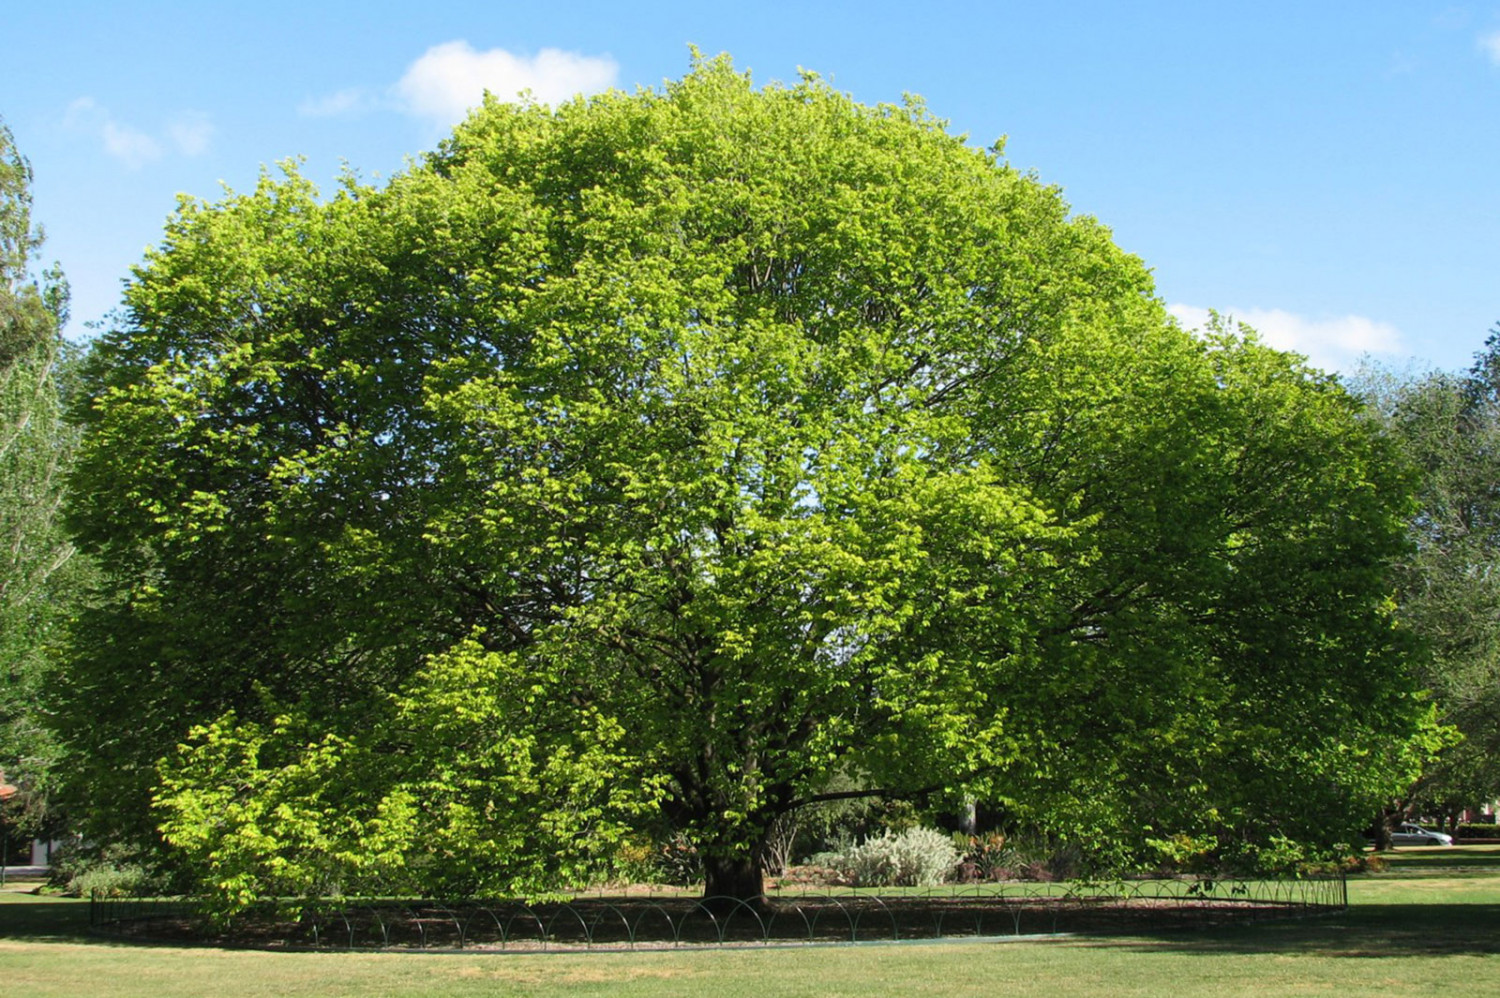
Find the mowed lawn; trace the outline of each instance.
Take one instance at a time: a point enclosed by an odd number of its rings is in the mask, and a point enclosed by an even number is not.
[[[7,996],[292,996],[717,995],[762,998],[797,995],[869,996],[1122,995],[1380,995],[1446,989],[1455,994],[1482,994],[1500,988],[1500,846],[1472,846],[1446,850],[1413,848],[1400,851],[1387,871],[1350,879],[1351,910],[1333,917],[1133,937],[740,950],[539,955],[404,953],[280,953],[138,945],[92,940],[87,934],[87,905],[81,902],[0,892],[0,992]]]

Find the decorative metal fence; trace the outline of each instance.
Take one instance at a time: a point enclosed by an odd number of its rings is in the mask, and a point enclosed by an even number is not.
[[[1074,933],[1135,934],[1273,918],[1302,917],[1347,908],[1347,885],[1343,877],[1278,880],[1204,879],[1127,880],[1108,883],[1011,883],[946,887],[897,893],[789,891],[749,901],[731,898],[704,898],[664,892],[602,893],[559,902],[326,899],[296,903],[265,903],[238,915],[228,928],[213,924],[200,901],[189,898],[93,898],[90,923],[96,933],[146,940],[192,941],[281,949],[453,949],[521,951],[837,944]]]

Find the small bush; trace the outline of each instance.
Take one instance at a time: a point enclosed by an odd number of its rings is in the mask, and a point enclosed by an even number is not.
[[[1083,857],[1076,848],[1041,837],[1007,838],[1004,834],[993,832],[977,836],[954,835],[953,841],[964,857],[958,871],[958,878],[966,882],[1029,881],[1044,882],[1069,879],[1079,871]]]
[[[696,847],[682,833],[678,833],[658,846],[654,860],[654,875],[651,879],[655,882],[677,886],[689,886],[703,882],[704,874],[702,860]]]
[[[851,886],[931,886],[943,883],[959,864],[961,856],[948,835],[930,828],[914,827],[897,834],[888,832],[877,838],[871,838],[846,850],[815,856],[815,861],[836,870],[841,880]]]
[[[1015,872],[1023,863],[1016,849],[1007,844],[1006,836],[995,831],[981,835],[971,836],[956,834],[953,839],[954,846],[964,854],[959,870],[959,879],[965,882],[982,882],[1017,879]]]
[[[1314,874],[1335,873],[1351,874],[1358,873],[1374,873],[1384,871],[1389,865],[1386,857],[1378,853],[1372,852],[1348,856],[1326,868],[1307,871]]]
[[[1461,838],[1500,838],[1500,824],[1470,823],[1460,823],[1457,828],[1457,835]]]
[[[127,850],[111,847],[95,849],[71,842],[54,855],[50,875],[51,887],[65,894],[87,898],[95,894],[108,897],[147,896],[172,892],[168,878],[153,870],[136,855]]]
[[[144,868],[134,864],[126,864],[119,866],[99,866],[81,872],[68,880],[67,893],[86,898],[94,896],[109,897],[127,897],[153,894],[154,881]]]

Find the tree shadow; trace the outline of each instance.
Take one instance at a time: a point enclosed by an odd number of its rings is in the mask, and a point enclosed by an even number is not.
[[[1196,955],[1271,954],[1370,959],[1422,956],[1500,954],[1500,904],[1393,904],[1361,905],[1328,915],[1233,923],[1201,928],[1141,929],[1118,935],[1078,935],[1060,943],[1070,946],[1115,950],[1168,951]],[[105,945],[152,946],[151,939],[103,939],[90,931],[89,903],[80,900],[9,893],[0,894],[0,940],[79,942]]]
[[[1441,871],[1446,874],[1463,875],[1468,872],[1478,875],[1493,875],[1500,866],[1500,851],[1488,850],[1481,851],[1480,846],[1449,850],[1429,847],[1425,849],[1410,849],[1381,855],[1388,868],[1387,873],[1377,873],[1372,876],[1405,875],[1428,871]]]
[[[0,939],[13,939],[71,941],[97,941],[90,933],[89,904],[85,901],[8,892],[0,895]]]
[[[1130,936],[1075,940],[1078,945],[1115,949],[1170,950],[1193,954],[1296,954],[1364,959],[1422,956],[1500,954],[1500,904],[1391,904],[1359,906],[1331,915],[1193,930],[1171,930]]]

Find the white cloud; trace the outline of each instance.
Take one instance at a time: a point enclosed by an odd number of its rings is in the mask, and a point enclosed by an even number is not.
[[[317,98],[308,98],[299,105],[298,114],[307,117],[331,117],[359,113],[381,105],[379,99],[363,88],[348,88],[332,94]]]
[[[517,55],[500,48],[477,52],[467,41],[457,40],[433,46],[411,64],[397,82],[379,91],[357,86],[302,101],[297,110],[305,118],[352,116],[376,110],[393,110],[419,117],[444,128],[456,123],[481,102],[486,89],[502,100],[514,100],[525,90],[541,103],[556,104],[581,93],[596,93],[616,84],[619,66],[610,56],[589,56],[547,47],[533,56]]]
[[[63,121],[64,127],[72,130],[97,131],[101,129],[108,116],[92,97],[85,96],[73,100],[66,110]]]
[[[1406,352],[1399,332],[1393,325],[1354,315],[1338,317],[1312,318],[1277,309],[1248,309],[1226,308],[1218,310],[1225,318],[1245,324],[1255,329],[1269,346],[1306,355],[1314,366],[1327,370],[1347,369],[1364,354],[1393,356]],[[1210,310],[1197,306],[1174,304],[1167,309],[1187,329],[1198,329],[1207,325]]]
[[[162,157],[162,149],[158,142],[142,131],[107,119],[100,127],[100,133],[106,153],[135,170]]]
[[[1500,66],[1500,29],[1480,37],[1479,42],[1482,49],[1486,52],[1493,63]]]
[[[111,113],[91,97],[85,96],[72,101],[64,116],[64,127],[97,137],[105,153],[132,169],[138,169],[163,157],[167,153],[166,141],[182,155],[191,156],[201,155],[207,151],[214,129],[207,115],[200,112],[186,112],[166,125],[164,136],[155,136],[134,126],[115,119]]]
[[[200,112],[186,112],[168,125],[167,132],[180,152],[184,155],[192,157],[202,155],[208,150],[214,129],[207,115]]]
[[[460,120],[469,109],[479,104],[486,89],[502,100],[514,100],[521,91],[529,91],[540,102],[552,104],[562,102],[579,93],[594,93],[611,87],[617,78],[618,64],[608,56],[593,57],[551,48],[544,49],[533,56],[519,56],[498,48],[478,52],[465,41],[460,40],[433,46],[414,62],[392,89],[402,110],[447,126]]]

